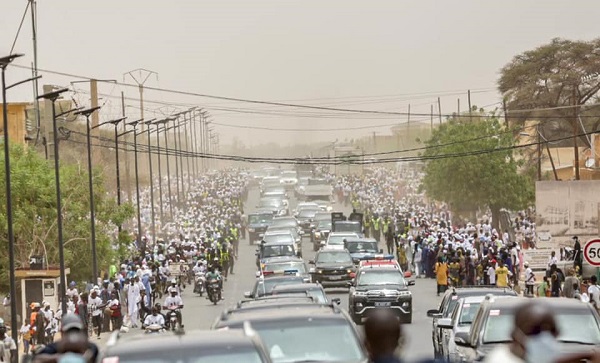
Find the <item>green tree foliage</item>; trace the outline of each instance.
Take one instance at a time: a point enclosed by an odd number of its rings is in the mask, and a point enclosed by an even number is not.
[[[534,186],[530,177],[519,173],[520,162],[515,158],[512,147],[515,141],[512,132],[503,127],[494,115],[487,117],[453,118],[434,130],[431,138],[425,143],[427,147],[424,156],[431,159],[427,161],[423,183],[423,187],[427,195],[433,199],[447,203],[455,214],[490,208],[496,228],[499,220],[499,213],[502,208],[517,210],[527,207],[534,199]],[[447,157],[455,154],[462,155],[455,157]],[[501,149],[493,152],[484,152],[497,149]]]
[[[32,150],[28,151],[19,146],[11,148],[11,181],[13,204],[13,225],[15,237],[16,268],[27,266],[30,255],[46,255],[50,265],[58,265],[58,249],[56,219],[56,197],[53,165]],[[79,165],[62,165],[61,170],[61,180],[63,211],[63,228],[66,264],[71,270],[71,277],[75,279],[91,279],[91,255],[88,182],[87,169]],[[94,174],[94,185],[96,212],[97,238],[97,252],[99,268],[106,269],[130,241],[125,232],[116,242],[116,225],[133,216],[133,208],[129,203],[118,207],[114,198],[108,194],[101,175]],[[0,250],[8,251],[7,237],[4,156],[0,151],[0,237]],[[7,273],[8,254],[3,252],[0,256],[0,289],[8,285]]]
[[[498,87],[507,102],[507,108],[511,123],[521,124],[527,119],[542,119],[545,138],[559,137],[573,134],[574,109],[569,107],[543,111],[532,112],[523,110],[592,104],[598,103],[598,93],[600,89],[600,38],[590,41],[573,41],[556,38],[549,43],[515,56],[511,62],[501,69]],[[600,106],[582,107],[580,114],[586,131],[598,130],[600,126]],[[581,142],[589,147],[589,141],[583,136]]]

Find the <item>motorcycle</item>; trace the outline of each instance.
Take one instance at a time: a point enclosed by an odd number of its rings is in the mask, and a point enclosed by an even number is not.
[[[165,323],[168,329],[172,331],[175,331],[179,324],[178,323],[177,314],[176,312],[181,308],[177,306],[173,306],[171,307],[167,307],[163,308],[168,311],[166,315],[166,321]]]
[[[145,334],[154,334],[161,333],[165,332],[165,331],[164,327],[158,324],[152,324],[145,327]]]
[[[209,282],[208,289],[207,293],[211,302],[215,305],[217,304],[217,303],[220,299],[220,285],[218,280],[214,279],[210,281]]]
[[[201,297],[203,295],[205,288],[205,284],[206,280],[204,272],[197,272],[194,279],[195,283],[194,289],[194,293],[198,293]]]

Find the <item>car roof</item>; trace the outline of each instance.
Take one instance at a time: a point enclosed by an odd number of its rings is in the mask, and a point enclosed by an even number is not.
[[[332,232],[328,235],[331,236],[346,236],[358,238],[358,235],[354,232]]]
[[[291,231],[290,233],[289,230],[281,229],[276,228],[278,227],[273,228],[269,227],[265,233],[264,235],[265,237],[269,235],[291,235]]]
[[[281,280],[281,281],[285,280],[294,279],[303,281],[304,278],[300,276],[292,275],[286,275],[274,274],[272,275],[268,275],[264,276],[260,279],[258,280],[267,280],[271,281],[277,279]]]
[[[117,340],[115,344],[107,347],[105,357],[116,356],[123,354],[130,354],[136,351],[145,352],[178,349],[185,347],[190,348],[196,347],[200,353],[204,348],[219,346],[230,346],[232,345],[252,347],[254,344],[250,337],[246,336],[242,330],[232,330],[220,332],[216,335],[214,331],[200,330],[188,331],[182,334],[160,334],[147,336],[146,334],[138,335],[130,335],[121,340]]]
[[[314,304],[315,302],[312,297],[307,295],[303,296],[298,296],[282,295],[280,296],[285,298],[276,299],[260,300],[254,300],[250,303],[246,303],[238,304],[225,310],[223,313],[228,313],[232,311],[244,310],[248,311],[252,310],[265,309],[284,308],[289,307],[299,306],[307,304]],[[277,297],[279,295],[270,295],[269,297],[273,296]]]
[[[458,297],[469,296],[477,296],[482,295],[484,296],[489,294],[496,295],[508,295],[517,296],[517,293],[513,290],[509,288],[496,287],[490,286],[471,286],[473,287],[452,288],[447,290],[447,295],[457,295]]]
[[[320,284],[312,283],[303,283],[301,284],[292,284],[275,286],[273,290],[273,292],[295,292],[315,290],[323,290],[323,288]]]
[[[334,247],[336,246],[324,246],[317,252],[319,253],[323,253],[327,252],[327,253],[331,252],[340,253],[344,253],[350,254],[347,250],[343,249],[338,249]]]
[[[460,299],[461,300],[465,303],[467,304],[478,303],[482,302],[485,300],[485,296],[477,295],[475,296],[467,296]]]
[[[352,239],[347,239],[346,242],[351,243],[361,243],[368,242],[372,243],[373,242],[377,243],[378,242],[376,239],[372,238],[350,238]]]
[[[294,244],[293,237],[292,240],[288,241],[279,241],[267,242],[262,246],[273,246],[288,245],[292,245]]]
[[[296,256],[276,256],[272,257],[266,258],[263,261],[263,265],[281,264],[293,262],[304,262],[304,260],[303,259]]]
[[[308,304],[300,306],[270,311],[267,315],[264,311],[255,311],[242,314],[235,314],[235,312],[230,313],[220,321],[222,326],[242,324],[244,321],[248,321],[252,324],[254,322],[262,322],[283,321],[287,320],[292,321],[308,319],[317,319],[322,318],[347,320],[339,308],[330,305],[318,304]]]

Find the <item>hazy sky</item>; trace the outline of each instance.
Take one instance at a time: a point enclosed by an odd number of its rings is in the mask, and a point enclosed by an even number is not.
[[[123,80],[124,73],[139,67],[155,71],[160,75],[148,79],[147,86],[232,97],[358,109],[406,112],[410,102],[412,113],[429,113],[431,104],[442,96],[442,113],[455,112],[459,96],[463,110],[467,107],[466,89],[473,90],[472,103],[481,106],[492,105],[500,99],[495,90],[499,69],[516,54],[547,42],[554,37],[588,40],[599,36],[600,3],[596,1],[506,1],[432,1],[270,0],[161,1],[155,0],[43,0],[38,3],[39,68],[98,78]],[[405,116],[348,115],[340,113],[221,101],[213,99],[147,91],[146,100],[204,106],[212,113],[214,123],[255,127],[299,129],[333,129],[338,131],[288,132],[237,128],[215,125],[224,142],[236,137],[248,144],[264,141],[331,140],[377,133],[390,133],[389,124],[407,121]],[[3,0],[0,27],[0,55],[9,53],[27,0]],[[138,98],[137,88],[106,84],[101,86],[104,106],[100,119],[107,120],[119,114],[120,101],[114,98],[124,90],[126,97]],[[31,21],[28,15],[14,50],[27,55],[16,63],[28,66],[32,62]],[[26,101],[32,98],[31,86],[22,86],[9,92],[9,101]],[[45,74],[42,83],[68,86],[76,78]],[[89,104],[88,85],[79,83],[73,96],[80,103]],[[9,83],[25,78],[30,74],[25,69],[9,68]],[[138,102],[128,101],[127,115],[139,117]],[[148,101],[144,108],[151,110],[162,106]],[[367,126],[373,129],[348,130]]]

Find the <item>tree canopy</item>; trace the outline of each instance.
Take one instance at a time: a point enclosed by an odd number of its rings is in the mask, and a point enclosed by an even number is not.
[[[526,208],[534,200],[534,186],[531,178],[519,172],[520,161],[515,157],[514,148],[515,140],[512,132],[502,125],[495,115],[485,117],[452,118],[435,129],[431,137],[426,143],[426,149],[423,156],[428,159],[422,186],[428,196],[435,200],[447,203],[454,213],[469,212],[489,208],[496,226],[499,220],[499,213],[502,208],[516,210]]]
[[[53,166],[34,151],[15,146],[11,150],[11,184],[13,203],[13,224],[15,239],[16,268],[27,266],[30,255],[46,255],[50,265],[58,265],[58,249],[56,219],[56,198]],[[61,165],[61,180],[63,211],[63,228],[66,266],[71,268],[71,278],[89,280],[91,276],[91,254],[88,183],[87,170],[77,165]],[[133,207],[129,204],[117,205],[115,199],[108,194],[101,174],[94,172],[94,188],[96,212],[98,266],[104,270],[130,242],[126,232],[116,237],[116,226],[133,216]],[[4,251],[8,250],[4,162],[3,152],[0,151],[0,237],[0,248]],[[0,256],[0,276],[4,277],[0,286],[8,284],[7,274],[8,254],[3,252]]]
[[[600,89],[600,38],[590,41],[574,41],[556,38],[549,43],[515,56],[511,62],[501,69],[498,87],[507,103],[507,109],[511,122],[520,124],[526,119],[539,119],[543,121],[543,131],[547,139],[554,135],[561,136],[573,134],[572,121],[574,117],[573,105],[590,105],[581,109],[580,113],[585,131],[599,130],[600,126],[600,107],[592,105],[598,102],[598,93]],[[541,108],[556,108],[543,111],[523,111]],[[582,136],[582,143],[589,146],[589,141]]]

